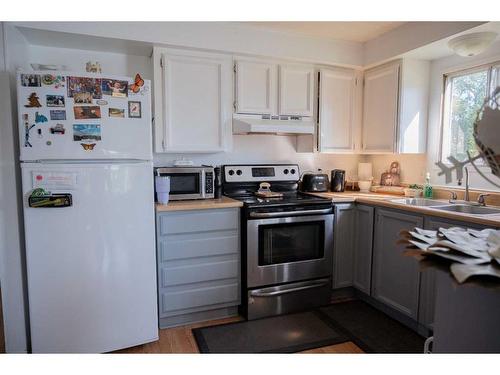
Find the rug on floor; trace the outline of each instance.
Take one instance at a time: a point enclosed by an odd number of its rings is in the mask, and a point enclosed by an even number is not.
[[[368,353],[423,353],[425,337],[424,338],[412,330],[361,300],[355,300],[347,302],[339,303],[318,309],[329,318],[334,327],[340,332],[349,337],[359,347],[364,351]]]
[[[292,353],[325,346],[337,344],[349,341],[348,337],[332,327],[326,316],[316,311],[308,311],[299,313],[284,315],[256,320],[231,323],[207,327],[197,328],[192,330],[199,349],[201,353]]]

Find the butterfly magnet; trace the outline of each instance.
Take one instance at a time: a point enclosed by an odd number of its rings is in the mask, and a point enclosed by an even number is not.
[[[82,146],[85,151],[93,151],[95,146],[96,146],[96,143],[90,143],[92,144],[84,143],[79,144]]]
[[[139,93],[144,85],[145,82],[144,81],[138,72],[135,76],[134,83],[130,85],[129,86],[129,91],[135,94]]]

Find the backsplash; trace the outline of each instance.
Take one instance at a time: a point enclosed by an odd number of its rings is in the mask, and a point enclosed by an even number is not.
[[[298,163],[302,173],[307,170],[313,170],[320,168],[327,172],[333,169],[345,169],[348,177],[355,174],[357,170],[357,165],[360,160],[360,155],[348,155],[309,153],[303,153],[297,152],[295,147],[296,137],[292,136],[262,135],[233,135],[233,148],[231,152],[211,154],[154,154],[154,166],[160,166],[171,165],[174,161],[183,157],[192,161],[196,164],[207,164],[211,165],[232,164],[293,163]]]
[[[391,162],[395,161],[399,162],[401,171],[400,176],[400,182],[407,184],[411,184],[415,183],[419,184],[423,184],[425,178],[427,158],[425,154],[403,154],[395,155],[389,154],[391,155],[371,155],[363,156],[363,161],[371,162],[372,164],[374,181],[377,185],[380,181],[381,174],[389,169]]]

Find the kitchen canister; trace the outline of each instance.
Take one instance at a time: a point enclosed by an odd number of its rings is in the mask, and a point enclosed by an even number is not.
[[[170,186],[170,177],[166,176],[155,176],[155,187],[157,198],[158,203],[162,204],[163,205],[167,205],[169,200]]]

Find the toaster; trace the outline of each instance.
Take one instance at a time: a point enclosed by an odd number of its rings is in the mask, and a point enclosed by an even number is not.
[[[319,170],[318,172],[308,172],[304,173],[302,177],[300,187],[301,185],[301,191],[306,192],[327,192],[329,188],[329,182],[328,175],[323,173]]]

